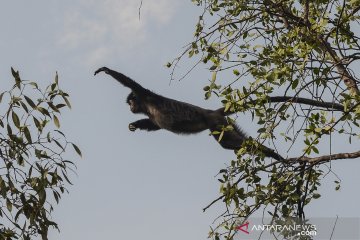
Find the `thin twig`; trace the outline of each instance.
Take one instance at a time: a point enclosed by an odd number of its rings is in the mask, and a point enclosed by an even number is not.
[[[335,222],[331,233],[330,240],[332,239],[336,225],[337,225],[338,217],[337,215]]]
[[[358,152],[346,153],[342,153],[327,155],[322,156],[318,157],[311,158],[303,156],[298,158],[289,158],[285,160],[288,161],[290,162],[292,161],[303,162],[301,161],[308,162],[314,164],[316,163],[334,160],[343,159],[359,158],[360,156],[360,151],[356,151]]]
[[[224,197],[226,196],[222,195],[221,196],[214,200],[208,205],[204,208],[203,207],[203,212],[204,212],[209,208],[215,203],[220,200]]]
[[[335,110],[344,111],[344,106],[340,104],[332,102],[324,102],[311,99],[301,98],[301,97],[281,96],[275,96],[273,97],[269,97],[269,101],[272,102],[291,102],[308,105],[326,108]]]
[[[141,0],[141,2],[139,8],[139,21],[141,17],[141,9],[143,1]]]

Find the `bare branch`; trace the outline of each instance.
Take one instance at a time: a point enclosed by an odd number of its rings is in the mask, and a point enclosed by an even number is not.
[[[283,96],[274,96],[272,97],[268,97],[268,102],[271,103],[284,102],[288,102],[302,104],[318,107],[320,107],[333,110],[344,111],[344,106],[340,104],[332,102],[324,102],[311,99],[303,98],[299,97]],[[218,109],[218,111],[226,112],[225,111],[225,107]],[[233,112],[227,112],[224,114],[228,115],[233,114]],[[249,102],[255,104],[257,100],[252,100]]]
[[[143,2],[142,0],[141,0],[138,12],[139,17],[139,21],[141,17],[141,10]]]
[[[203,208],[203,212],[204,212],[214,204],[220,200],[225,197],[225,195],[221,195],[221,196],[214,200],[209,204],[205,207]]]
[[[309,14],[309,2],[311,1],[307,0],[305,1],[304,12],[304,18],[305,22],[309,25],[309,18],[308,20]]]
[[[289,162],[294,161],[300,162],[302,161],[304,162],[308,162],[313,164],[322,162],[335,160],[344,159],[350,159],[359,158],[360,156],[360,151],[356,151],[358,152],[346,153],[342,153],[327,155],[322,156],[318,157],[311,158],[302,156],[303,157],[295,158],[289,158],[285,161]]]
[[[283,96],[275,96],[273,97],[269,97],[269,102],[290,102],[308,105],[330,109],[338,110],[340,111],[344,111],[344,107],[340,104],[332,102],[323,102],[311,99],[303,98],[299,97]]]

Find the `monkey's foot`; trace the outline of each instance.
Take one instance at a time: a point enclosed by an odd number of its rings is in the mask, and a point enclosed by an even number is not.
[[[133,131],[134,132],[137,128],[134,124],[130,123],[128,127],[130,131]]]
[[[110,70],[106,67],[101,67],[103,68],[99,68],[99,69],[95,71],[94,75],[95,75],[103,71],[106,73],[110,72],[108,71]]]

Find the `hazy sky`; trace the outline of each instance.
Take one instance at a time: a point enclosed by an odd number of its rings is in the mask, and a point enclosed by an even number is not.
[[[210,76],[204,67],[197,69],[184,80],[170,82],[170,71],[163,66],[178,55],[185,44],[192,40],[194,26],[202,9],[198,8],[189,1],[171,0],[143,0],[140,21],[138,13],[141,0],[66,0],[60,1],[48,0],[44,1],[4,1],[0,8],[0,27],[1,31],[0,52],[0,80],[2,86],[11,84],[10,66],[18,69],[23,78],[36,80],[44,86],[51,81],[58,70],[62,88],[70,92],[73,108],[62,115],[62,128],[69,138],[81,147],[84,157],[78,163],[78,176],[73,176],[74,186],[70,187],[70,194],[66,195],[55,209],[54,220],[59,223],[61,234],[51,230],[51,240],[62,239],[72,240],[83,239],[153,239],[159,240],[206,239],[212,221],[220,212],[216,206],[204,214],[201,209],[218,196],[219,185],[214,175],[235,157],[232,152],[223,149],[205,132],[195,136],[180,136],[165,131],[132,133],[128,129],[128,123],[143,117],[131,113],[125,102],[128,90],[104,74],[94,77],[93,73],[98,67],[108,66],[134,78],[146,87],[164,95],[209,108],[221,107],[215,100],[204,101],[202,88],[207,82]],[[342,188],[340,192],[334,192],[333,177],[329,177],[322,186],[322,198],[306,209],[309,216],[332,217],[337,215],[359,217],[360,213],[358,206],[359,196],[358,192],[360,161],[359,159],[334,162],[331,167],[342,179]],[[255,133],[249,121],[240,119],[239,123],[250,135]],[[185,63],[179,71],[186,69]],[[336,143],[342,150],[341,142]]]

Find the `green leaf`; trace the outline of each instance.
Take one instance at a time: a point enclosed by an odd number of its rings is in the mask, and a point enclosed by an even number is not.
[[[46,193],[45,189],[41,189],[38,193],[39,199],[38,205],[39,203],[41,207],[45,202],[46,200]]]
[[[11,67],[11,71],[14,78],[17,77],[18,73],[15,71],[13,67]]]
[[[15,112],[13,110],[12,113],[12,117],[14,124],[17,128],[20,128],[20,122],[19,118]]]
[[[26,113],[30,113],[29,112],[27,105],[22,101],[20,101],[20,103],[22,107],[25,111]]]
[[[54,94],[54,91],[57,85],[58,84],[55,83],[51,84],[50,88],[51,90],[52,91],[48,93],[48,96],[50,96]]]
[[[231,105],[231,102],[227,102],[225,105],[224,113],[225,112],[226,112],[230,109]]]
[[[12,130],[10,125],[8,123],[7,125],[7,131],[9,136],[11,137],[12,135]]]
[[[48,132],[47,135],[47,141],[50,143],[52,141],[50,132]]]
[[[42,107],[37,106],[39,107],[35,108],[44,115],[46,115],[50,117],[50,114],[47,109],[46,109]]]
[[[35,126],[39,129],[37,130],[42,131],[43,127],[42,127],[40,122],[37,118],[33,117],[33,122],[34,120]]]
[[[56,85],[58,85],[58,72],[56,70],[55,81]]]
[[[54,130],[54,131],[59,133],[60,134],[65,138],[65,134],[58,130]]]
[[[56,143],[57,146],[63,150],[65,150],[63,146],[55,139],[52,140]]]
[[[58,104],[55,106],[58,110],[59,109],[66,106],[66,104]]]
[[[67,175],[63,170],[62,172],[64,177],[68,183],[72,185],[72,183],[69,179]]]
[[[323,128],[316,128],[313,130],[317,133],[321,133],[322,129]]]
[[[72,143],[72,145],[75,150],[80,157],[82,157],[82,154],[78,146]]]
[[[314,193],[313,196],[314,199],[317,199],[321,197],[321,195],[317,193]]]
[[[291,89],[294,89],[298,86],[299,80],[300,79],[295,79],[292,83],[291,87],[293,88]]]
[[[206,86],[202,89],[205,91],[209,91],[210,90],[210,86]]]
[[[205,93],[205,98],[206,100],[210,98],[211,96],[211,92],[209,91]]]
[[[224,131],[222,131],[219,136],[218,141],[219,143],[222,139],[224,134]]]
[[[57,203],[59,203],[60,194],[54,190],[53,193],[53,195]]]
[[[57,107],[55,106],[54,105],[52,102],[48,102],[49,107],[56,112],[60,113],[59,112],[59,111]]]
[[[190,50],[188,53],[189,58],[191,58],[194,54],[194,50]]]
[[[32,143],[31,135],[29,130],[28,127],[25,126],[23,132],[24,130],[24,134],[28,142],[28,143]]]
[[[319,150],[314,146],[313,145],[312,150],[317,154],[319,154]]]
[[[3,97],[5,93],[6,92],[2,92],[0,95],[0,104],[2,101]]]
[[[17,222],[20,215],[23,214],[23,209],[22,208],[19,210],[18,211],[16,214],[14,220],[15,218],[15,222]]]
[[[18,71],[15,71],[11,66],[11,71],[13,76],[15,80],[15,84],[20,90],[20,86],[21,82],[20,76]]]
[[[12,204],[9,199],[6,199],[6,205],[9,212],[13,211],[12,210]]]
[[[34,102],[28,97],[24,95],[24,97],[26,101],[33,109],[37,107],[36,106]]]
[[[257,132],[259,133],[263,133],[266,132],[266,128],[260,128],[260,130],[259,128]]]
[[[33,82],[28,83],[35,88],[38,89],[39,89],[37,83]]]
[[[248,34],[248,31],[246,31],[245,33],[244,31],[243,38],[243,39],[247,38]]]
[[[58,118],[54,115],[53,118],[54,123],[58,129],[59,127],[60,129],[60,123]]]
[[[240,74],[239,70],[235,69],[234,68],[233,73],[237,76],[241,75]]]
[[[213,72],[212,75],[212,77],[211,81],[214,82],[215,81],[217,76],[217,72]]]
[[[64,96],[62,96],[67,106],[71,109],[71,105],[68,99]]]
[[[213,71],[214,70],[217,68],[217,65],[214,65],[210,67],[209,70]]]

